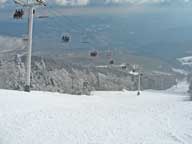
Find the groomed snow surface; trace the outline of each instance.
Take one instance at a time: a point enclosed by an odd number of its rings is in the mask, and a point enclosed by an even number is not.
[[[174,94],[174,87],[173,92],[169,91],[146,91],[142,92],[141,96],[136,96],[136,92],[123,91],[121,92],[95,92],[90,96],[74,96],[56,93],[40,92],[33,92],[29,93],[4,90],[0,90],[0,144],[192,144],[192,102],[186,100],[187,96],[177,91]]]

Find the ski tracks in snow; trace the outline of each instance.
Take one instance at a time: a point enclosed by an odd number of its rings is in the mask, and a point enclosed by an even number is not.
[[[59,94],[38,92],[33,92],[29,94],[18,92],[0,91],[0,144],[40,144],[44,143],[49,144],[59,144],[61,143],[70,144],[125,144],[129,143],[134,144],[191,144],[192,140],[192,116],[192,102],[187,102],[182,100],[181,96],[149,91],[144,92],[138,97],[135,92],[130,92],[126,91],[122,92],[94,92],[92,96],[72,96]]]

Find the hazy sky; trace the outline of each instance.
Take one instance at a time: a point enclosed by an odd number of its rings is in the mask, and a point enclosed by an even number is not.
[[[190,32],[192,23],[191,16],[192,10],[191,6],[179,8],[182,6],[177,3],[183,3],[188,4],[188,2],[181,0],[168,0],[171,4],[176,2],[178,6],[168,7],[162,5],[164,8],[154,5],[146,6],[142,4],[147,2],[152,3],[157,3],[157,0],[91,0],[75,0],[71,1],[71,5],[105,5],[111,3],[115,5],[119,3],[132,2],[138,3],[140,5],[122,6],[89,6],[64,8],[64,7],[55,7],[36,10],[36,16],[43,15],[48,15],[51,19],[45,19],[47,25],[41,25],[44,27],[39,27],[40,25],[44,20],[35,19],[35,29],[36,34],[34,37],[34,47],[37,51],[40,48],[51,48],[55,45],[62,49],[64,45],[60,45],[60,37],[63,33],[74,30],[74,35],[72,31],[74,48],[79,48],[79,42],[82,37],[81,33],[85,34],[91,38],[94,44],[97,43],[101,44],[102,41],[97,42],[96,33],[106,37],[112,37],[111,42],[112,42],[111,46],[118,47],[125,47],[138,48],[142,45],[145,49],[149,47],[152,49],[155,44],[165,49],[169,47],[179,47],[179,41],[187,46],[191,46],[191,43],[187,43],[191,37],[192,32]],[[4,8],[11,4],[12,5],[10,9],[0,9],[0,48],[10,49],[12,46],[16,46],[20,47],[22,44],[21,39],[23,34],[27,33],[27,28],[22,26],[27,26],[27,13],[24,18],[25,19],[19,21],[13,20],[12,16],[16,6],[14,4],[12,0],[8,0],[5,4],[5,0],[0,0],[1,5],[4,3]],[[66,0],[48,0],[48,5],[54,5],[55,3],[63,5],[67,5]],[[99,30],[102,24],[109,27],[109,29]],[[162,41],[166,41],[170,38],[170,43],[161,45]],[[70,17],[61,17],[57,20],[58,15],[66,15]],[[99,27],[95,33],[95,25]],[[45,41],[39,41],[39,39],[45,39]],[[87,27],[90,26],[88,30],[83,27]],[[172,46],[172,41],[176,42]],[[117,38],[119,42],[115,42]]]
[[[126,3],[133,4],[137,4],[154,3],[169,3],[182,2],[187,3],[192,1],[192,0],[46,0],[49,4],[64,5],[81,5],[98,4],[104,5],[107,4],[112,4],[110,3],[117,4],[122,4]],[[13,0],[0,0],[0,5],[2,5],[6,3],[10,3],[11,4]],[[23,0],[25,1],[27,0]]]

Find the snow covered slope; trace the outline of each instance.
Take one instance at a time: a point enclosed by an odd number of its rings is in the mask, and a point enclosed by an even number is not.
[[[0,144],[192,144],[192,102],[184,101],[186,97],[185,95],[173,94],[166,94],[165,92],[149,91],[142,92],[142,96],[136,96],[136,92],[130,92],[126,91],[120,92],[95,92],[90,96],[74,96],[56,93],[40,92],[33,92],[29,93],[4,90],[0,90]]]
[[[189,89],[189,84],[185,78],[183,81],[178,82],[178,84],[169,89],[164,92],[168,93],[173,94],[183,95],[187,95],[187,93]]]

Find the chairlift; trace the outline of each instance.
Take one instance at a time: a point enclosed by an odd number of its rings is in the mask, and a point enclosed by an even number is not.
[[[109,63],[109,64],[113,65],[111,64],[114,64],[114,60],[110,60]]]
[[[28,36],[27,35],[23,35],[22,41],[23,40],[25,42],[29,41],[28,40]]]
[[[13,18],[16,19],[22,19],[24,14],[24,13],[23,9],[16,9],[13,15]]]
[[[135,73],[136,71],[136,69],[132,69],[132,72]]]
[[[70,36],[66,34],[62,36],[62,40],[64,43],[68,43],[70,40]]]
[[[91,57],[95,57],[99,54],[98,53],[97,51],[94,51],[90,52],[90,54]]]
[[[121,67],[123,70],[127,69],[127,66],[125,65],[121,65]]]

